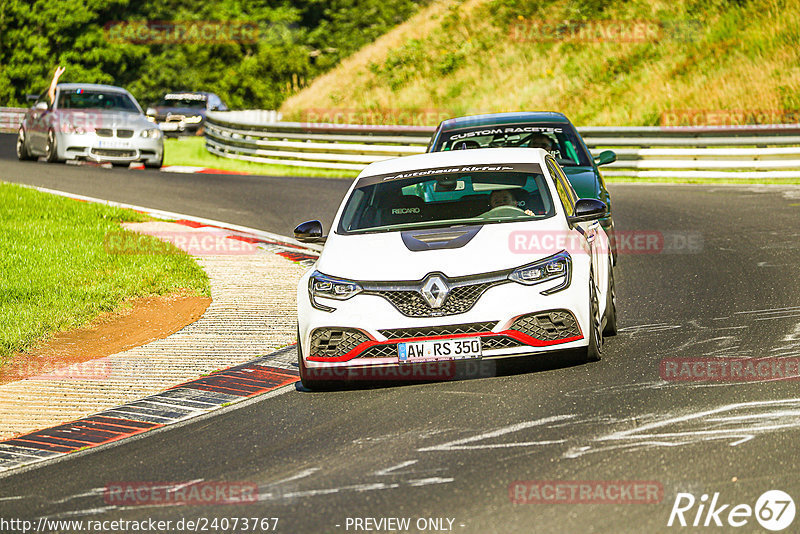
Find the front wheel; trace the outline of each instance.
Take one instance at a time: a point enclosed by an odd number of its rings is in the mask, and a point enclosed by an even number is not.
[[[305,365],[303,359],[299,327],[298,325],[297,334],[297,345],[298,365],[301,383],[303,387],[309,390],[320,390],[329,389],[331,386],[330,382],[310,378],[308,369]]]
[[[589,343],[586,348],[585,359],[588,363],[598,361],[602,358],[603,342],[602,318],[599,309],[599,301],[595,287],[593,275],[590,275],[589,285],[590,297],[590,314],[589,337]]]
[[[18,132],[18,137],[16,145],[16,153],[19,160],[24,161],[33,159],[33,157],[28,149],[26,136],[23,128],[20,128]]]

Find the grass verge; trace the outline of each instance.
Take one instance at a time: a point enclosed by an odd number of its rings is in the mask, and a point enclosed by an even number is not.
[[[359,171],[318,169],[312,168],[265,164],[220,157],[210,153],[205,148],[205,142],[203,137],[183,137],[175,139],[165,139],[165,166],[174,165],[197,166],[244,173],[274,176],[294,176],[340,178],[353,179]]]
[[[0,278],[0,366],[6,363],[14,352],[25,350],[46,339],[53,333],[85,325],[102,313],[116,310],[129,298],[167,294],[179,291],[204,296],[211,296],[207,276],[192,258],[175,248],[175,254],[139,255],[108,253],[104,245],[107,233],[121,233],[120,223],[151,220],[146,216],[130,210],[76,201],[0,182]]]

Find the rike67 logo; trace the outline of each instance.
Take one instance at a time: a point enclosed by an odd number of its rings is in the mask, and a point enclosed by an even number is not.
[[[698,499],[691,493],[677,493],[668,521],[666,526],[718,527],[739,528],[752,523],[753,517],[761,527],[770,531],[782,531],[792,524],[796,513],[795,504],[791,496],[780,490],[769,490],[762,494],[756,501],[754,506],[745,503],[739,504],[726,503],[720,496],[720,492],[715,492],[711,498],[705,493]]]

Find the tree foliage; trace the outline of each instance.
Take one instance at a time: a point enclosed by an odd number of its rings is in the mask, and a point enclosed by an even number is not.
[[[0,0],[0,105],[24,105],[26,94],[39,93],[46,87],[57,64],[68,68],[60,81],[115,84],[127,88],[145,105],[155,101],[167,91],[202,90],[218,93],[232,108],[255,108],[274,109],[289,95],[315,76],[331,68],[340,60],[412,15],[425,0],[207,0],[203,2],[183,0]],[[222,21],[257,28],[256,38],[217,41],[201,39],[135,39],[135,34],[111,32],[122,22],[140,27],[149,21],[163,26]]]

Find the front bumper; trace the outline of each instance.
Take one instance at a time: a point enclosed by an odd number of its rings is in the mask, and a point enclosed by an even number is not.
[[[57,142],[59,158],[65,160],[86,160],[98,162],[125,163],[139,162],[156,163],[163,161],[163,138],[151,138],[135,137],[124,139],[109,137],[101,137],[93,133],[79,134],[67,134],[61,133]]]

